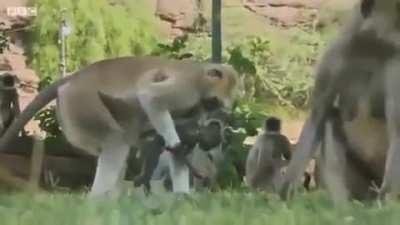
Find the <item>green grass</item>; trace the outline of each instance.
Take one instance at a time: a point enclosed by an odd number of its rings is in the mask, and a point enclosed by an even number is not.
[[[126,224],[195,225],[209,224],[214,225],[275,225],[281,225],[302,224],[306,225],[319,224],[353,224],[357,225],[364,224],[397,224],[400,219],[400,204],[390,204],[381,208],[374,206],[366,206],[360,203],[351,203],[348,207],[336,208],[320,193],[301,195],[288,203],[280,201],[274,196],[265,197],[265,195],[242,192],[220,192],[212,193],[194,194],[186,198],[178,198],[172,194],[164,194],[148,198],[144,198],[139,195],[127,195],[115,200],[104,200],[90,201],[83,195],[73,194],[42,194],[30,195],[26,194],[4,195],[0,196],[0,225],[48,225],[52,224],[63,225],[96,225],[105,224],[109,225]]]

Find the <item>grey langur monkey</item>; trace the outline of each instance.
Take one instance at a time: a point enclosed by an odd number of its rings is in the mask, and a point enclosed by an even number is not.
[[[307,119],[301,133],[299,142],[294,153],[286,174],[280,186],[280,193],[283,198],[287,198],[292,192],[294,187],[305,168],[307,163],[324,140],[326,124],[333,107],[337,107],[340,115],[339,121],[343,123],[343,131],[346,142],[341,141],[336,135],[330,136],[346,150],[345,159],[353,158],[348,164],[355,160],[363,167],[353,168],[357,173],[364,173],[363,183],[371,183],[376,179],[381,184],[379,192],[382,197],[390,192],[398,193],[400,189],[400,97],[399,87],[400,83],[400,29],[398,25],[400,20],[400,1],[396,0],[379,1],[375,0],[362,0],[354,9],[351,20],[344,29],[343,33],[332,43],[323,56],[317,68],[311,113]],[[348,176],[348,171],[341,176]],[[335,151],[333,147],[328,151]]]
[[[10,125],[13,120],[19,115],[20,111],[17,91],[18,79],[15,75],[7,72],[0,75],[0,137]]]

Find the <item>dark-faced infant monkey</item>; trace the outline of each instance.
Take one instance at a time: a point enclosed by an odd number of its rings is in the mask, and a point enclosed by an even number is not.
[[[17,89],[18,79],[15,75],[8,73],[4,73],[0,75],[0,138],[5,131],[10,125],[11,123],[20,112],[18,97]]]
[[[175,118],[175,124],[178,134],[181,138],[182,143],[189,155],[198,143],[200,147],[200,151],[207,151],[215,147],[221,143],[223,139],[222,126],[220,123],[213,121],[209,121],[211,116],[215,120],[219,120],[217,113],[220,114],[224,112],[218,113],[221,109],[217,105],[211,109],[208,105],[204,112],[206,113],[198,112],[192,113],[185,117]],[[134,178],[135,186],[144,185],[146,193],[150,191],[150,181],[157,166],[163,171],[163,166],[158,166],[160,154],[164,150],[162,141],[155,131],[150,131],[141,138],[140,152],[142,165],[141,174]],[[196,154],[194,155],[190,155],[190,159],[189,163],[197,165],[193,169],[192,174],[197,172],[206,170],[210,163],[203,162],[200,158],[198,161],[195,157],[202,154]],[[208,173],[201,173],[202,178],[197,178],[207,183],[207,180],[211,179]],[[209,119],[205,122],[201,121],[202,114]]]
[[[139,148],[139,139],[141,134],[150,125],[162,138],[167,149],[177,152],[182,148],[182,142],[175,128],[173,116],[185,114],[201,101],[214,98],[221,102],[224,107],[230,108],[234,99],[237,81],[237,73],[230,65],[197,62],[189,60],[175,60],[158,57],[119,57],[121,58],[108,59],[93,63],[69,76],[63,78],[41,91],[12,124],[0,140],[0,150],[7,146],[24,126],[35,114],[52,100],[57,98],[57,118],[67,141],[76,147],[98,157],[97,168],[93,184],[90,192],[90,196],[104,195],[114,190],[125,173],[126,160],[131,148]],[[174,192],[189,193],[189,168],[182,160],[172,155],[170,166],[173,188]],[[101,99],[101,95],[120,100],[112,107],[107,107]]]
[[[354,8],[351,19],[339,37],[332,43],[323,56],[317,68],[315,86],[312,94],[313,98],[310,114],[306,121],[301,133],[299,141],[280,188],[280,193],[283,198],[289,197],[310,159],[324,140],[326,124],[333,107],[337,107],[340,115],[339,119],[343,126],[343,131],[347,144],[340,140],[337,135],[330,136],[346,150],[345,158],[353,157],[347,162],[351,164],[356,161],[362,166],[353,170],[366,175],[362,183],[372,184],[374,176],[380,188],[379,193],[383,196],[390,192],[398,193],[400,189],[400,78],[400,0],[394,0],[379,1],[375,0],[362,0]],[[347,180],[351,173],[347,170],[341,174]],[[360,196],[368,196],[363,193],[356,193]],[[326,148],[334,152],[336,148]]]
[[[135,186],[144,185],[146,193],[150,191],[150,181],[153,173],[157,166],[159,162],[159,158],[161,154],[165,149],[163,139],[153,130],[143,135],[140,140],[139,150],[140,158],[140,162],[142,163],[141,172],[139,175],[134,178],[134,182]],[[185,157],[194,147],[197,142],[198,136],[198,119],[199,118],[195,117],[190,119],[175,120],[175,127],[179,136],[180,136],[183,146],[185,146]]]
[[[264,129],[264,133],[258,136],[253,146],[249,151],[246,163],[246,183],[252,188],[262,190],[275,190],[276,181],[281,178],[281,170],[283,166],[286,166],[291,157],[291,152],[290,150],[291,146],[288,138],[281,133],[281,120],[275,117],[270,117],[265,122]]]

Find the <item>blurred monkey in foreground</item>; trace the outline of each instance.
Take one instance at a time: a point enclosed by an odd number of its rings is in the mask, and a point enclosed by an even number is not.
[[[280,188],[280,193],[283,198],[287,198],[292,193],[294,186],[298,181],[308,162],[323,141],[327,134],[325,130],[332,108],[337,107],[340,115],[339,122],[343,123],[341,131],[346,141],[339,139],[333,128],[334,134],[326,137],[334,138],[333,142],[343,147],[322,149],[325,151],[345,150],[345,159],[351,167],[347,166],[341,176],[347,176],[353,172],[364,175],[358,177],[363,181],[358,183],[370,184],[374,182],[380,186],[379,194],[383,196],[390,192],[399,193],[400,189],[400,80],[399,72],[400,68],[400,1],[396,0],[379,1],[375,0],[362,0],[355,6],[351,20],[344,29],[344,31],[332,44],[324,54],[317,69],[311,112],[302,130],[299,141]],[[356,193],[362,196],[368,193]]]

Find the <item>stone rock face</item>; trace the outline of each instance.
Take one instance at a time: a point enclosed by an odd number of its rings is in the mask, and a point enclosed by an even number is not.
[[[173,0],[175,1],[167,0],[157,0],[155,4],[155,13],[161,20],[166,21],[162,24],[164,29],[168,29],[171,36],[178,36],[183,34],[183,32],[193,31],[195,30],[197,21],[201,13],[202,0]]]
[[[319,8],[321,4],[324,0],[244,0],[244,4],[247,5],[253,5],[257,7],[264,7],[268,5],[270,6],[279,7],[285,6],[289,7],[300,8],[311,8],[316,9],[314,8]]]
[[[237,5],[233,4],[236,7],[244,7],[255,14],[263,16],[266,20],[274,25],[285,27],[295,26],[299,24],[309,24],[313,26],[318,26],[320,18],[319,11],[322,8],[332,8],[341,9],[351,7],[357,0],[276,0],[243,0]],[[211,7],[211,1],[197,0],[151,0],[156,14],[162,21],[160,25],[162,32],[170,36],[175,37],[181,35],[186,32],[191,32],[195,31],[200,20],[204,19],[202,16],[205,6]],[[232,4],[232,1],[226,1],[222,0],[222,8],[227,7]],[[326,20],[326,16],[322,15],[322,20]],[[322,23],[329,23],[329,21],[322,21]],[[210,21],[203,20],[204,24]],[[332,20],[337,21],[334,17]]]
[[[303,23],[318,24],[320,16],[318,11],[324,8],[334,8],[338,9],[349,8],[357,1],[353,0],[338,0],[334,1],[328,0],[243,0],[243,6],[253,12],[257,14],[261,15],[274,22],[285,27],[298,25]],[[336,20],[333,17],[332,20]]]
[[[317,10],[320,6],[323,0],[245,0],[243,3],[244,7],[257,14],[261,15],[265,17],[271,21],[285,27],[292,26],[309,21],[316,17]]]

